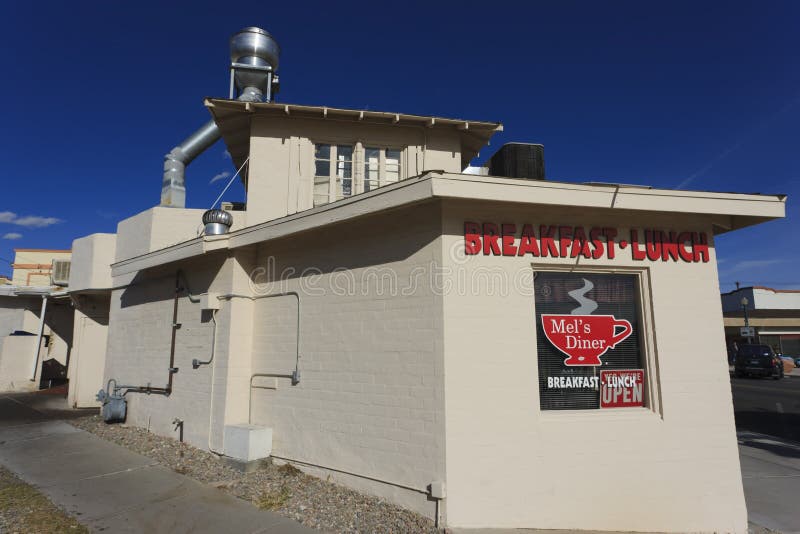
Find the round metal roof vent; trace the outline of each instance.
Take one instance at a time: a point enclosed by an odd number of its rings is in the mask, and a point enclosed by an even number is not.
[[[277,71],[279,64],[280,47],[275,39],[265,30],[255,27],[248,27],[241,30],[232,36],[230,40],[230,56],[233,63],[264,67],[265,66],[271,66],[273,71]]]
[[[203,213],[202,221],[205,226],[204,235],[219,235],[228,233],[233,223],[233,217],[229,212],[219,209],[211,209]]]

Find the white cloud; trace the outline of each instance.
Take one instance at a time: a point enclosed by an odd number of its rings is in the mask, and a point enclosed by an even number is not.
[[[724,274],[727,275],[752,269],[760,269],[782,263],[787,260],[781,259],[766,259],[762,260],[745,260],[737,262],[729,268],[724,270]]]
[[[26,227],[30,227],[41,228],[50,226],[61,222],[60,219],[53,217],[31,216],[23,216],[15,219],[12,223],[13,224]]]
[[[230,177],[231,176],[231,172],[227,171],[223,171],[213,176],[209,183],[210,184],[212,184],[218,181],[223,180]]]
[[[23,237],[21,233],[10,232],[12,233],[7,233],[1,237],[4,239],[11,240],[15,240],[19,239]]]
[[[10,211],[5,211],[0,213],[0,223],[6,223],[26,227],[43,228],[62,222],[60,218],[37,216],[30,215],[21,217]]]
[[[224,159],[232,159],[230,152],[227,149],[223,151],[223,155]]]

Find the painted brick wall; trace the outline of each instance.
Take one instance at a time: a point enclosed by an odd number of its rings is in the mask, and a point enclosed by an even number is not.
[[[319,231],[287,241],[262,246],[257,265],[265,270],[255,272],[256,293],[264,295],[290,290],[300,292],[300,384],[294,387],[288,379],[273,380],[277,390],[255,389],[252,398],[254,423],[273,427],[273,454],[425,490],[431,481],[444,479],[444,437],[441,326],[441,299],[426,281],[432,264],[440,257],[438,205],[431,204],[426,207],[388,214]],[[253,328],[253,371],[291,372],[294,362],[296,301],[290,297],[256,300]],[[387,497],[426,514],[433,515],[434,505],[422,494],[352,476],[329,473],[340,482]],[[266,284],[268,280],[280,280],[285,273],[284,283]]]
[[[127,288],[114,290],[111,299],[109,334],[105,379],[115,378],[119,384],[163,387],[167,384],[175,279],[177,268],[184,270],[191,293],[199,294],[211,291],[223,292],[229,289],[232,260],[218,254],[199,258],[188,264],[182,264],[138,274]],[[169,396],[128,393],[129,411],[128,422],[163,435],[178,437],[171,422],[176,418],[184,420],[184,436],[186,441],[200,448],[208,448],[209,413],[211,401],[211,382],[212,366],[203,366],[194,371],[191,364],[192,358],[209,359],[213,325],[209,312],[201,312],[199,303],[191,302],[184,292],[179,299],[178,322],[182,325],[176,336],[175,366],[180,369],[174,376],[173,394]],[[226,344],[217,343],[214,397],[215,409],[224,409],[224,374],[227,358]],[[224,312],[217,315],[221,330],[227,329],[227,318]]]
[[[445,257],[454,275],[470,282],[481,272],[511,282],[506,291],[451,291],[444,298],[447,435],[448,526],[456,527],[540,528],[545,529],[688,532],[744,532],[747,526],[727,365],[714,248],[711,242],[709,263],[633,261],[630,248],[617,250],[616,259],[548,258],[493,256]],[[654,359],[648,370],[661,404],[650,409],[592,410],[561,412],[539,410],[537,343],[548,343],[536,336],[532,263],[540,269],[559,265],[577,269],[643,268],[651,298],[642,299],[654,338],[644,351]],[[445,251],[464,251],[464,221],[507,223],[542,225],[581,225],[619,228],[620,240],[629,235],[628,228],[703,231],[712,236],[711,222],[703,217],[649,213],[647,217],[626,211],[590,210],[573,211],[562,208],[519,209],[509,205],[452,203],[445,205]]]
[[[0,297],[0,351],[2,351],[3,338],[15,330],[22,329],[24,320],[26,305],[31,305],[32,301],[15,297]],[[40,301],[35,303],[40,305]]]

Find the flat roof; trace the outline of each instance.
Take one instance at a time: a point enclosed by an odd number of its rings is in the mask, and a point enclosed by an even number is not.
[[[32,252],[55,253],[72,253],[71,249],[46,249],[24,248],[13,248],[14,252]]]
[[[723,295],[729,295],[734,294],[738,292],[749,290],[761,290],[770,291],[774,293],[800,293],[800,289],[777,289],[765,286],[753,285],[755,286],[743,286],[734,290],[720,294]]]
[[[603,209],[646,212],[697,214],[713,216],[714,235],[785,216],[785,195],[756,195],[642,188],[635,186],[606,186],[469,175],[429,171],[420,176],[408,179],[342,200],[217,236],[203,236],[112,264],[112,275],[117,276],[207,253],[215,250],[232,249],[272,240],[400,207],[438,198],[553,206],[583,209]]]
[[[451,129],[460,132],[462,144],[462,168],[468,164],[488,142],[492,135],[503,130],[502,123],[416,115],[393,112],[386,112],[281,103],[254,103],[235,100],[207,98],[205,103],[219,128],[236,168],[242,167],[248,156],[250,149],[250,121],[254,115],[277,116],[292,118],[359,122],[376,124]]]

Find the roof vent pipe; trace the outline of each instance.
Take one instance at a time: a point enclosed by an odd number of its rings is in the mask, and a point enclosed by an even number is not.
[[[250,102],[272,101],[278,87],[278,78],[276,74],[280,50],[277,42],[267,31],[254,27],[248,27],[234,34],[230,39],[231,61],[231,87],[230,98],[234,97],[234,87],[240,91],[236,100]],[[220,138],[221,134],[215,122],[212,119],[165,155],[161,199],[160,206],[185,208],[185,167]]]
[[[205,235],[220,235],[228,233],[233,223],[233,218],[231,214],[226,211],[219,209],[211,209],[203,213],[202,221],[204,225],[204,231]]]

